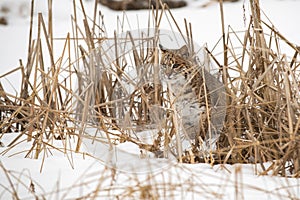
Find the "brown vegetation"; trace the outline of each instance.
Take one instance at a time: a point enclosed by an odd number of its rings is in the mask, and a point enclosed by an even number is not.
[[[31,25],[28,49],[28,57],[25,67],[21,61],[19,67],[0,77],[4,77],[12,73],[20,73],[22,78],[22,92],[17,95],[8,94],[4,88],[0,88],[1,131],[0,139],[10,132],[19,132],[19,136],[12,141],[2,155],[18,144],[21,136],[26,135],[27,141],[32,143],[31,149],[26,152],[26,157],[40,158],[42,152],[50,148],[66,153],[80,150],[82,138],[89,137],[84,130],[87,126],[95,127],[105,132],[108,141],[112,146],[115,140],[132,142],[142,148],[155,152],[164,137],[164,145],[168,145],[168,136],[159,132],[152,144],[148,144],[129,134],[132,130],[152,125],[156,118],[151,105],[165,106],[171,104],[166,91],[162,89],[158,79],[158,59],[157,44],[158,38],[135,38],[128,32],[125,37],[131,46],[130,53],[124,53],[118,44],[123,38],[116,33],[111,39],[104,36],[105,26],[102,22],[103,16],[96,14],[97,6],[95,3],[95,12],[92,21],[101,23],[89,23],[86,15],[83,24],[84,29],[80,28],[77,18],[73,17],[73,35],[66,36],[61,56],[57,59],[53,56],[54,37],[52,33],[52,20],[46,26],[42,14],[38,15],[38,33],[34,40]],[[271,24],[261,20],[259,4],[251,2],[252,15],[248,30],[242,33],[237,33],[229,27],[227,33],[223,27],[221,45],[224,50],[222,58],[215,56],[214,49],[206,49],[207,54],[218,67],[226,90],[227,114],[217,149],[210,152],[211,158],[202,160],[211,163],[260,163],[266,174],[270,171],[275,175],[299,177],[300,168],[299,107],[299,48],[291,43]],[[172,24],[180,33],[186,31],[190,42],[192,41],[191,25],[187,23],[184,31],[179,28],[169,9],[165,7],[160,11],[150,10],[157,31],[162,17],[166,15],[173,19]],[[78,139],[76,149],[71,148],[66,141],[64,150],[52,145],[50,141],[55,139],[66,140],[72,137]],[[159,126],[164,129],[165,133],[176,134],[176,118],[167,118]],[[138,81],[131,79],[128,73],[129,69],[143,72]],[[295,52],[292,56],[281,54],[280,45],[285,45]],[[131,83],[134,89],[128,94],[126,88],[122,83]],[[108,47],[116,47],[114,56],[106,51]],[[274,163],[268,168],[263,167],[266,160]],[[74,78],[78,80],[78,90],[74,91]],[[198,155],[192,153],[190,159],[194,161]],[[128,63],[129,59],[135,68],[130,69]],[[137,43],[146,48],[134,48]],[[76,58],[71,60],[72,48]],[[118,130],[120,134],[116,134],[110,130]],[[81,38],[86,44],[79,45]],[[240,41],[235,46],[232,41]],[[243,50],[238,51],[237,47]],[[113,46],[103,46],[105,44]]]

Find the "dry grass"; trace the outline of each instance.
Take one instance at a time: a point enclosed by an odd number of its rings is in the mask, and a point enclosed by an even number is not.
[[[219,141],[220,147],[218,151],[222,156],[221,162],[230,163],[235,163],[239,162],[246,163],[260,163],[263,167],[263,163],[267,161],[273,161],[273,166],[269,168],[264,172],[272,171],[274,175],[280,174],[284,176],[288,174],[297,177],[299,176],[299,165],[300,161],[298,156],[299,150],[299,71],[299,48],[292,44],[271,25],[261,20],[259,5],[255,4],[251,4],[252,13],[253,13],[248,30],[242,35],[236,32],[229,27],[228,32],[224,38],[224,65],[218,64],[223,73],[223,80],[226,87],[228,96],[227,100],[228,110],[222,140]],[[294,55],[289,56],[282,53],[280,48],[284,45],[294,51]],[[236,40],[240,42],[236,46],[231,42]],[[242,50],[236,49],[242,46]],[[233,76],[229,74],[237,74]]]
[[[4,180],[0,183],[0,187],[5,188],[0,197],[7,197],[7,194],[15,199],[99,199],[103,198],[124,199],[197,199],[200,197],[204,199],[243,199],[248,197],[247,195],[253,192],[272,199],[298,199],[297,192],[300,183],[294,184],[284,179],[277,177],[273,180],[268,182],[269,188],[263,188],[252,183],[248,183],[243,180],[243,167],[237,166],[231,169],[232,174],[223,171],[222,166],[214,171],[208,171],[203,168],[191,168],[185,165],[175,165],[169,168],[167,172],[152,173],[139,175],[135,174],[122,173],[118,173],[110,168],[90,169],[81,174],[72,184],[65,185],[63,180],[58,180],[50,189],[41,187],[38,182],[31,178],[29,171],[25,170],[21,172],[6,169],[4,164],[0,162],[0,172],[5,174]],[[276,182],[276,184],[272,184],[272,181]]]
[[[158,33],[161,20],[164,18],[168,19],[172,28],[181,35],[187,35],[184,42],[194,49],[191,25],[186,22],[184,29],[180,29],[169,9],[165,5],[163,10],[149,10],[149,27],[137,36],[129,32],[123,34],[116,32],[113,37],[107,38],[102,14],[97,14],[97,3],[92,20],[85,15],[83,4],[76,5],[77,1],[74,1],[74,12],[72,16],[73,34],[68,34],[64,40],[64,45],[59,58],[54,58],[53,47],[56,40],[52,33],[51,2],[49,9],[49,24],[45,24],[43,16],[38,14],[38,31],[34,40],[31,23],[26,67],[21,60],[19,67],[1,76],[1,78],[13,73],[21,74],[22,82],[20,94],[14,95],[7,93],[1,85],[0,90],[1,129],[0,139],[10,132],[19,132],[19,136],[14,139],[1,154],[4,155],[21,142],[31,142],[32,146],[24,155],[37,159],[46,155],[48,150],[55,150],[68,154],[80,152],[82,138],[87,137],[86,127],[95,127],[103,131],[109,144],[113,145],[117,142],[131,142],[146,150],[157,152],[161,146],[166,148],[171,142],[170,135],[176,135],[177,123],[172,116],[163,120],[156,108],[169,108],[171,104],[168,92],[159,81],[159,57],[158,50],[159,34],[147,34],[148,29]],[[251,1],[252,17],[246,32],[235,32],[230,26],[226,32],[224,25],[222,38],[216,45],[224,49],[221,56],[212,49],[205,49],[206,53],[219,69],[226,92],[226,117],[216,150],[210,149],[211,159],[202,160],[212,164],[219,163],[259,163],[265,174],[299,177],[300,168],[299,119],[299,48],[287,40],[271,23],[261,20],[259,5]],[[140,129],[154,128],[158,130],[151,142],[146,142],[135,136]],[[142,198],[151,198],[147,192],[155,187],[151,184],[144,186],[140,184],[126,192],[139,191]],[[286,55],[280,51],[283,44],[294,51],[294,55]],[[84,16],[83,24],[77,20],[77,5]],[[63,148],[53,145],[53,140],[62,140]],[[70,146],[70,138],[76,138],[76,147]],[[125,24],[130,22],[122,21],[117,29],[122,31]],[[273,164],[267,168],[263,164],[270,160]],[[33,19],[34,0],[32,1],[31,21]],[[27,141],[19,141],[23,135],[27,135]],[[196,154],[189,159],[194,163]],[[123,194],[131,198],[131,194]],[[221,14],[223,12],[220,2]]]

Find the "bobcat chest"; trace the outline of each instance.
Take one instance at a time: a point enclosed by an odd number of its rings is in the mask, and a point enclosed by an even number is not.
[[[174,104],[177,112],[182,118],[187,118],[192,121],[194,120],[198,120],[199,115],[202,111],[200,102],[191,84],[191,83],[188,82],[186,78],[182,76],[183,77],[177,77],[177,79],[166,79],[167,84],[170,91],[170,95],[172,95],[173,102],[170,103]]]

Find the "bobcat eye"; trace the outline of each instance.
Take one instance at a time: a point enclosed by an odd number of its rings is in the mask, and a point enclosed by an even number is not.
[[[179,67],[181,65],[177,64],[173,64],[173,68],[175,69]]]

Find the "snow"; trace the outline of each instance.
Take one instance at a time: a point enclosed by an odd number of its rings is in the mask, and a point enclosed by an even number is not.
[[[260,166],[250,165],[221,165],[211,166],[207,164],[197,164],[193,165],[179,164],[162,160],[155,162],[150,166],[151,159],[143,162],[132,162],[137,158],[129,157],[124,160],[118,169],[124,169],[116,172],[107,167],[107,162],[91,157],[84,153],[76,153],[69,151],[64,155],[56,150],[46,153],[45,160],[41,159],[36,160],[24,158],[24,153],[14,155],[14,153],[30,149],[30,143],[23,142],[5,155],[4,153],[7,147],[0,147],[1,154],[0,159],[0,199],[7,199],[12,198],[10,183],[14,185],[21,199],[32,199],[35,195],[42,196],[48,199],[72,199],[86,195],[92,191],[98,191],[99,196],[110,199],[124,196],[132,191],[132,198],[141,198],[140,194],[134,191],[140,186],[153,186],[152,191],[158,191],[165,198],[175,195],[176,199],[190,198],[201,199],[300,199],[300,180],[295,178],[288,178],[260,175]],[[0,9],[5,6],[11,9],[8,13],[0,12],[0,16],[8,16],[9,26],[0,26],[0,75],[20,66],[19,58],[26,64],[27,49],[29,33],[29,25],[30,1],[22,0],[1,0]],[[198,45],[206,43],[212,48],[221,35],[219,5],[215,3],[205,8],[200,7],[207,1],[197,0],[190,0],[188,7],[174,10],[173,14],[181,27],[184,27],[183,18],[192,23],[194,39]],[[295,0],[263,0],[261,4],[262,9],[280,32],[293,43],[300,44],[299,27],[296,23],[300,16],[299,8],[300,2]],[[225,3],[224,8],[226,28],[229,24],[234,30],[246,30],[249,17],[250,7],[248,1],[241,1],[234,3]],[[64,38],[71,29],[72,1],[66,0],[62,1],[54,1],[54,36]],[[146,28],[141,26],[147,24],[148,11],[131,11],[126,13],[131,29]],[[100,5],[101,11],[104,17],[108,35],[112,36],[114,30],[117,26],[117,16],[122,16],[122,12],[112,11]],[[1,82],[7,90],[13,93],[19,92],[19,88],[13,88],[20,85],[18,75],[12,74],[5,79],[1,78]],[[46,1],[38,1],[35,11],[35,27],[37,19],[37,13],[42,12],[46,21],[47,9]],[[90,16],[93,12],[94,1],[84,1],[86,11]],[[15,134],[7,134],[0,139],[6,145],[14,138]],[[82,152],[94,152],[90,145],[83,147]],[[31,180],[35,188],[35,193],[29,193]],[[169,30],[168,22],[164,21],[161,27]],[[125,153],[124,149],[130,147],[125,145],[120,152],[119,158]],[[59,42],[57,42],[55,51],[61,51]],[[70,140],[70,146],[74,147],[75,141]],[[127,163],[131,163],[132,165],[121,167]],[[9,172],[8,178],[4,168]],[[149,167],[155,166],[156,171]],[[78,1],[76,6],[81,6]],[[152,169],[154,173],[149,173]]]

